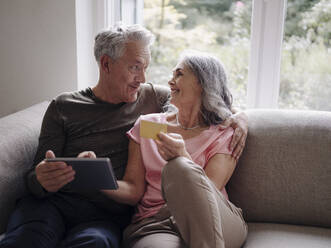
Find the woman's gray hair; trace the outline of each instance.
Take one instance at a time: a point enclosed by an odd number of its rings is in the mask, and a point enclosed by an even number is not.
[[[151,46],[154,41],[154,35],[150,31],[138,24],[132,25],[127,26],[122,24],[118,24],[109,30],[103,31],[96,35],[95,39],[94,50],[94,55],[96,60],[100,65],[100,59],[102,55],[108,55],[111,59],[115,60],[119,58],[123,55],[125,51],[125,47],[127,43],[133,41],[133,42],[138,41],[147,46]]]
[[[227,86],[227,76],[223,65],[221,61],[215,57],[209,54],[195,51],[186,51],[180,56],[180,61],[190,69],[198,79],[202,89],[202,104],[200,112],[204,122],[207,125],[216,125],[221,123],[231,115],[232,95]]]

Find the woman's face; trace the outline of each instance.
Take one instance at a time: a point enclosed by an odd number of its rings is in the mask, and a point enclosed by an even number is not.
[[[174,105],[179,109],[183,106],[188,106],[192,105],[201,104],[201,97],[202,89],[196,77],[193,73],[183,62],[179,62],[173,71],[173,77],[168,83],[170,87],[171,91],[171,96],[170,103]]]

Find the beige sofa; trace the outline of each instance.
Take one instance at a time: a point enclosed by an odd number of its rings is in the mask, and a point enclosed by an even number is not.
[[[249,133],[246,147],[228,187],[229,197],[234,203],[242,208],[249,227],[249,235],[244,247],[249,248],[301,247],[314,248],[331,248],[331,112],[267,110],[251,110],[247,112],[249,119]],[[16,199],[26,192],[24,181],[24,174],[31,165],[37,146],[41,122],[48,103],[44,102],[11,115],[0,119],[0,194],[1,198],[0,213],[0,233],[4,233],[9,214],[13,209]]]

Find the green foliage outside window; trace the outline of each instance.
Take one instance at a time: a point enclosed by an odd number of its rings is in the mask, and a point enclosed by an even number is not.
[[[248,68],[250,49],[250,33],[252,6],[252,0],[233,1],[225,0],[144,0],[144,25],[157,36],[156,41],[152,49],[152,60],[148,75],[150,81],[163,84],[167,84],[180,53],[186,49],[196,49],[212,53],[224,62],[229,77],[229,86],[234,96],[234,105],[244,108],[246,104],[246,88],[248,76]],[[281,72],[280,97],[279,106],[285,108],[316,109],[331,110],[331,82],[331,68],[328,64],[331,60],[331,5],[329,0],[288,0],[288,6],[284,37]]]
[[[287,17],[285,24],[285,34],[283,46],[281,73],[279,108],[308,109],[331,111],[331,68],[330,64],[331,60],[331,0],[312,1],[294,0],[288,0]]]

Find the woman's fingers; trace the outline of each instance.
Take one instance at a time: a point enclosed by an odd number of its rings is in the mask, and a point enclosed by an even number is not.
[[[181,135],[176,133],[170,133],[166,134],[164,133],[160,133],[158,134],[159,140],[156,141],[157,145],[158,143],[158,148],[162,157],[166,160],[168,160],[181,156],[188,157],[186,158],[192,159],[186,150],[185,143]]]
[[[159,140],[162,144],[163,146],[168,148],[170,151],[174,151],[176,150],[185,148],[185,144],[183,139],[181,135],[179,134],[174,133],[170,133],[166,134],[161,132],[158,136],[160,140]]]
[[[180,134],[174,133],[165,133],[161,132],[158,134],[158,138],[163,142],[170,144],[176,143],[178,141],[183,140],[182,136]]]
[[[162,141],[157,140],[154,142],[156,142],[158,150],[163,159],[167,161],[177,156],[176,155],[176,154],[163,143],[162,142]]]

